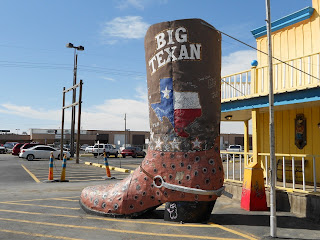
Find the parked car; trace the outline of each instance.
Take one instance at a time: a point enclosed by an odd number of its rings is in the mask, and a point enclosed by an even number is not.
[[[131,156],[134,158],[139,157],[137,156],[145,157],[146,153],[139,147],[128,147],[124,149],[121,152],[122,157]]]
[[[94,146],[87,146],[85,149],[85,153],[92,153],[93,149]]]
[[[118,151],[113,145],[109,144],[95,144],[92,152],[94,156],[100,155],[106,152],[107,157],[110,157],[108,156],[113,155],[117,158],[119,153]]]
[[[5,147],[0,145],[0,154],[2,154],[6,153],[6,148]]]
[[[37,145],[26,149],[22,149],[19,155],[20,158],[24,158],[28,160],[29,161],[31,161],[35,159],[49,159],[52,151],[54,158],[60,159],[60,150],[58,150],[52,147],[44,145]],[[66,151],[63,151],[63,154],[66,154],[67,159],[70,159],[70,153]]]
[[[2,146],[5,147],[5,151],[9,153],[12,152],[13,147],[19,142],[7,142]]]
[[[19,156],[20,158],[20,152],[21,154],[22,150],[25,150],[35,146],[40,145],[39,143],[27,143],[23,144],[20,148],[20,151]]]
[[[81,145],[80,150],[86,151],[84,150],[90,145],[86,144],[82,144],[84,145]]]
[[[23,143],[18,143],[13,147],[12,151],[12,155],[14,155],[18,156],[20,152],[21,147],[25,144]]]

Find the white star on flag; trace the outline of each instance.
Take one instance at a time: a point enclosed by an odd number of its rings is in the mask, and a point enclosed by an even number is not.
[[[178,142],[176,138],[173,138],[175,139],[171,142],[170,143],[173,150],[178,149],[176,150],[180,150],[180,147],[179,146],[181,142]]]
[[[161,91],[164,95],[163,96],[164,98],[169,99],[169,93],[172,91],[168,89],[166,85],[166,87],[165,90]]]
[[[163,144],[160,139],[160,136],[156,142],[156,147],[154,148],[158,149],[156,148],[161,149],[161,145]]]
[[[203,142],[199,141],[199,140],[198,136],[195,140],[196,141],[192,141],[193,147],[194,148],[201,148],[201,143]]]

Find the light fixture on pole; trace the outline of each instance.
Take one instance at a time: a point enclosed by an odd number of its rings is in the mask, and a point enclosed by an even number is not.
[[[74,142],[75,124],[75,106],[72,106],[71,126],[70,145],[70,153],[71,157],[74,157]],[[81,46],[75,46],[71,43],[69,43],[65,45],[68,48],[74,48],[74,69],[73,82],[73,86],[76,85],[77,71],[77,50],[79,51],[83,51],[84,49],[84,47],[80,45]],[[74,87],[73,92],[72,104],[74,104],[76,99],[76,90]]]

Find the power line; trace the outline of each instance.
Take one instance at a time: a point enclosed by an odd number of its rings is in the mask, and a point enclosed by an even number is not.
[[[51,69],[72,70],[72,65],[68,64],[51,63],[29,62],[16,62],[4,61],[0,61],[0,66],[5,67],[17,67],[30,68]],[[79,65],[80,66],[79,70],[86,72],[101,73],[105,73],[117,75],[132,76],[145,76],[145,74],[141,72],[135,71],[126,70],[110,68],[107,68],[95,66]]]
[[[221,34],[223,34],[228,37],[244,45],[257,51],[266,55],[267,55],[269,54],[256,48],[238,39],[227,34],[223,32],[218,30]],[[278,58],[274,57],[271,57],[274,59],[282,63],[287,65],[288,66],[293,68],[309,76],[318,80],[320,80],[320,79],[306,72],[301,70],[296,67],[292,66],[292,65],[285,62]]]

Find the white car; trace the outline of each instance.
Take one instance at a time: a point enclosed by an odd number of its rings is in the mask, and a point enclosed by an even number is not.
[[[31,161],[35,159],[49,159],[52,151],[54,158],[60,159],[60,150],[58,150],[52,147],[44,145],[38,145],[28,149],[24,149],[20,152],[19,157],[21,158],[25,158],[29,161]],[[63,154],[66,154],[68,160],[69,158],[70,160],[70,153],[66,151],[63,151]]]
[[[93,146],[89,146],[85,148],[85,153],[92,153],[93,151]]]

